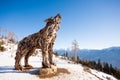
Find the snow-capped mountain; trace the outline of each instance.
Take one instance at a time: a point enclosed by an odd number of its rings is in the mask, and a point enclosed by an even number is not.
[[[80,64],[74,64],[73,62],[66,60],[61,59],[60,55],[59,57],[55,57],[55,56],[53,57],[55,62],[56,62],[58,68],[63,69],[63,70],[62,72],[55,76],[50,78],[39,78],[38,75],[37,76],[39,70],[42,65],[41,66],[42,58],[41,54],[38,56],[31,56],[30,59],[30,64],[35,68],[30,70],[29,70],[25,72],[21,72],[16,70],[14,70],[14,62],[15,52],[17,48],[17,44],[13,44],[10,43],[2,45],[6,48],[6,51],[2,52],[0,52],[0,80],[117,80],[117,79],[110,75],[106,74],[105,73],[94,70],[87,67],[84,67]],[[64,68],[66,71],[67,69],[69,73],[65,73],[64,70]],[[22,61],[22,66],[23,64],[23,59]]]

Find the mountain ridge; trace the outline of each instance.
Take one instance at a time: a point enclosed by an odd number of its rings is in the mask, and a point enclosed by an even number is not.
[[[120,48],[118,45],[117,47],[115,46],[112,47],[106,48],[100,50],[92,49],[79,49],[76,55],[80,57],[79,58],[87,60],[92,60],[97,61],[99,59],[103,62],[108,62],[108,63],[113,65],[114,67],[118,67],[120,70],[120,64],[118,64],[120,60],[119,56],[120,58]],[[73,56],[72,55],[72,51],[68,49],[67,50],[61,49],[59,50],[55,50],[55,52],[57,52],[61,55],[62,55],[66,52],[67,52],[69,57]]]

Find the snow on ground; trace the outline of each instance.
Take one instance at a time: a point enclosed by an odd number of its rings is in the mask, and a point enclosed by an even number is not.
[[[39,71],[39,70],[42,65],[41,66],[42,59],[41,55],[37,56],[34,56],[30,57],[30,64],[35,68],[25,72],[23,72],[15,70],[14,69],[14,62],[15,62],[14,60],[16,48],[18,46],[10,44],[12,45],[7,45],[6,47],[8,48],[7,51],[3,52],[0,52],[0,80],[108,80],[107,78],[109,78],[109,80],[116,80],[118,80],[113,77],[113,76],[106,74],[102,72],[97,71],[92,69],[89,69],[89,71],[86,71],[84,70],[85,66],[84,68],[81,64],[77,64],[71,63],[69,62],[71,61],[63,60],[59,58],[54,57],[54,61],[56,62],[58,68],[62,68],[67,69],[70,73],[71,74],[61,73],[56,76],[49,78],[44,78],[46,79],[40,78],[35,74]],[[23,66],[23,62],[24,62],[22,58],[22,64]]]

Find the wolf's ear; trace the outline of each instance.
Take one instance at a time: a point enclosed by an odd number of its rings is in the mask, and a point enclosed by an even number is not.
[[[54,22],[53,18],[51,17],[45,20],[43,21],[47,23],[50,22]]]

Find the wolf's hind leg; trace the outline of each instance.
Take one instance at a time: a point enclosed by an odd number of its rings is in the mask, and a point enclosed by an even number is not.
[[[14,66],[16,70],[21,70],[22,72],[23,69],[20,62],[21,62],[21,58],[24,56],[19,52],[21,51],[17,51],[16,53],[15,62],[15,66]]]
[[[33,68],[28,62],[30,56],[34,53],[35,49],[33,49],[29,50],[29,51],[25,56],[25,66],[23,66],[29,69]]]

